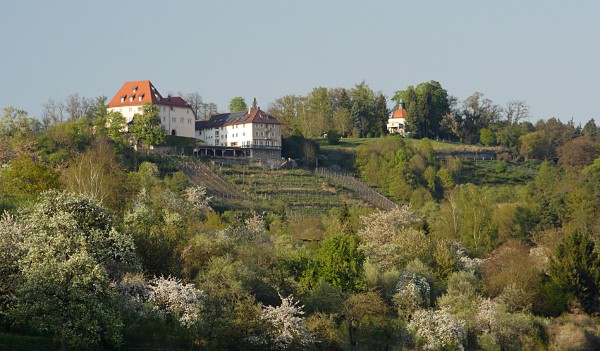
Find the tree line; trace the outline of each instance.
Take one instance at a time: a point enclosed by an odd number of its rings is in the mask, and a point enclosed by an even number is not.
[[[295,219],[287,215],[285,204],[255,203],[245,207],[212,208],[211,199],[168,159],[136,152],[102,121],[108,114],[91,115],[44,125],[15,108],[5,108],[0,127],[0,298],[0,335],[39,336],[55,349],[133,349],[157,342],[165,348],[271,350],[465,349],[470,350],[597,349],[600,344],[598,326],[600,267],[597,244],[600,240],[600,164],[597,128],[589,122],[582,128],[553,118],[524,129],[516,155],[541,161],[521,163],[533,170],[529,181],[478,183],[470,163],[456,158],[436,159],[431,140],[424,138],[414,142],[386,135],[358,148],[354,165],[363,180],[387,193],[399,206],[383,212],[364,206],[343,205],[322,216]],[[494,175],[515,172],[510,156],[494,162]],[[511,114],[512,126],[522,130],[527,124]],[[499,131],[488,124],[487,129],[497,138]],[[319,241],[302,242],[308,233]],[[433,127],[424,123],[419,130],[426,131]]]

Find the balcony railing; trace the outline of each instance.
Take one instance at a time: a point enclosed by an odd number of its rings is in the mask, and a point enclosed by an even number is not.
[[[235,147],[238,147],[247,149],[250,148],[254,148],[273,149],[281,149],[281,146],[279,145],[267,145],[251,144],[247,144],[245,145],[240,145]]]

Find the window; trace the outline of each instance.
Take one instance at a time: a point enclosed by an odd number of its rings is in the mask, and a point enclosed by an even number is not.
[[[258,130],[257,132],[256,130],[255,135],[258,136],[259,134]]]
[[[124,102],[126,97],[124,96],[122,96],[120,101],[123,102]]]
[[[135,96],[131,96],[129,101],[132,102],[133,102]]]
[[[172,122],[176,123],[174,122],[176,122],[176,118],[174,117],[172,117]]]
[[[180,118],[180,123],[184,123],[185,118],[184,120],[184,118]]]
[[[138,97],[138,101],[140,101],[141,102],[143,98],[143,95],[141,95]]]
[[[166,117],[163,116],[163,122],[166,122]]]
[[[137,86],[133,88],[133,93],[135,94],[137,91],[138,87]]]
[[[188,119],[188,124],[191,124],[192,123],[192,119]]]
[[[132,107],[129,107],[129,112],[132,112]]]

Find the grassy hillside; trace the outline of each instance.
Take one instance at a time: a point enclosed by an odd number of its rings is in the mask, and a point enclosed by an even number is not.
[[[332,145],[328,143],[326,139],[318,139],[317,142],[319,144],[321,152],[321,162],[327,165],[336,165],[348,171],[355,171],[354,166],[355,152],[358,147],[376,142],[379,138],[341,138],[338,144]],[[446,142],[431,140],[431,144],[435,153],[442,157],[449,155],[459,155],[462,157],[467,157],[471,154],[475,155],[489,153],[496,153],[504,151],[501,147],[488,147],[451,142]],[[420,140],[416,139],[403,139],[406,145],[417,147]]]
[[[520,162],[490,161],[464,161],[459,179],[459,183],[471,183],[477,185],[512,185],[525,184],[534,179],[540,166],[540,161]]]
[[[447,142],[431,140],[431,143],[435,152],[441,153],[462,152],[476,152],[497,151],[501,151],[501,147],[488,147],[477,145],[472,145],[455,142]],[[375,142],[378,138],[344,138],[340,139],[338,144],[332,145],[328,144],[327,140],[323,138],[317,140],[318,144],[320,145],[321,149],[326,151],[331,150],[351,151],[359,146]],[[412,146],[418,144],[420,140],[418,139],[412,139],[406,138],[403,139],[408,146]]]

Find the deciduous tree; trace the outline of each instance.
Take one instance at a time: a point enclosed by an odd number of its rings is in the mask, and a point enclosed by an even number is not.
[[[232,112],[241,112],[247,110],[247,105],[244,98],[238,96],[231,99],[229,105],[229,111]]]
[[[131,130],[132,135],[141,143],[147,145],[162,145],[166,140],[166,132],[160,121],[158,107],[159,106],[147,103],[142,106],[142,113],[140,114],[136,113],[133,118],[133,123]]]
[[[415,228],[415,225],[419,219],[408,206],[399,206],[389,211],[381,212],[377,212],[362,218],[365,227],[357,232],[361,239],[360,249],[369,260],[377,264],[384,270],[403,267],[410,261],[416,258],[424,259],[424,253],[426,252],[428,245],[427,239],[423,233]]]
[[[86,198],[57,192],[45,192],[33,207],[24,214],[27,235],[20,244],[24,254],[19,264],[22,280],[16,292],[17,298],[12,308],[12,316],[22,323],[30,325],[41,331],[50,332],[60,340],[63,350],[69,345],[81,347],[103,343],[115,345],[120,344],[122,324],[113,302],[113,292],[110,286],[110,279],[117,279],[127,269],[135,266],[136,262],[132,239],[118,232],[112,225],[111,216],[94,202]]]
[[[504,109],[504,114],[506,119],[508,123],[512,125],[516,125],[526,119],[530,118],[530,113],[528,104],[523,100],[512,100],[507,102],[506,106]]]
[[[450,101],[446,90],[442,88],[441,83],[434,81],[419,83],[416,87],[410,86],[405,90],[395,92],[394,96],[392,100],[397,102],[404,101],[407,112],[407,120],[408,130],[412,135],[420,137],[436,138],[440,136],[440,128],[442,120],[450,111]]]
[[[488,127],[492,123],[498,121],[500,117],[501,108],[493,103],[493,101],[484,97],[484,94],[477,92],[468,97],[463,101],[462,108],[460,113],[463,119],[461,129],[462,141],[470,143],[476,143],[478,139],[481,129]]]

